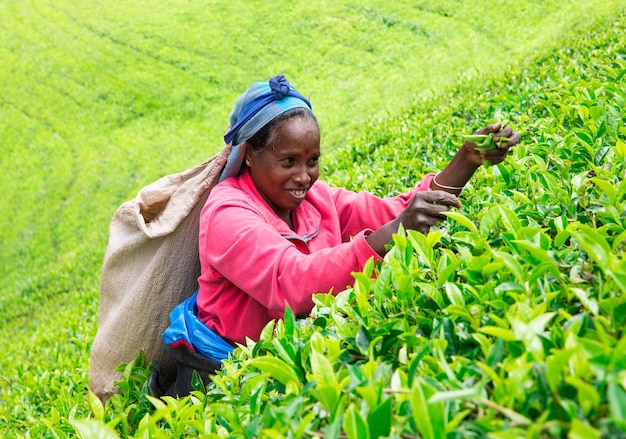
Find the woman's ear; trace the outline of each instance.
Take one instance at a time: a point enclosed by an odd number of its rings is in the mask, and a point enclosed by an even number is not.
[[[243,146],[245,147],[245,156],[244,154],[245,164],[246,166],[250,167],[252,154],[252,150],[251,146],[248,142],[244,142]]]

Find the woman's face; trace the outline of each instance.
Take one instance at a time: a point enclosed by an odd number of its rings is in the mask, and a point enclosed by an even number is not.
[[[316,121],[309,117],[298,116],[280,122],[275,128],[279,141],[272,145],[268,145],[260,151],[254,151],[249,147],[246,155],[246,159],[255,186],[265,200],[278,216],[291,225],[290,211],[301,204],[310,188],[319,176],[318,160],[320,156],[320,133]]]

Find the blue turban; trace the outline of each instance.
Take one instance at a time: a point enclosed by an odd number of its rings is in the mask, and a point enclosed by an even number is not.
[[[237,99],[236,104],[230,116],[230,123],[228,131],[224,136],[226,144],[232,143],[232,148],[225,167],[220,177],[220,181],[232,176],[238,175],[244,160],[245,149],[238,147],[248,140],[269,122],[279,115],[293,108],[305,108],[312,110],[310,102],[293,88],[283,74],[272,77],[268,82],[256,82],[251,85],[246,92]]]

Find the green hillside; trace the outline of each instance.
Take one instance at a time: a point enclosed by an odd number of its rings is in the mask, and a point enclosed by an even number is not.
[[[0,207],[0,328],[7,341],[0,366],[0,429],[6,437],[73,437],[72,419],[90,416],[86,383],[88,348],[95,332],[99,270],[106,242],[108,223],[116,207],[157,177],[194,165],[216,152],[234,99],[252,82],[282,71],[311,100],[322,124],[326,179],[332,183],[387,195],[407,188],[425,172],[440,168],[459,145],[460,135],[485,123],[500,108],[525,137],[506,165],[480,173],[466,192],[464,215],[453,217],[440,240],[450,251],[436,250],[438,265],[455,264],[432,297],[441,312],[416,316],[426,328],[425,320],[461,323],[462,305],[489,310],[496,316],[483,326],[503,328],[521,316],[508,316],[490,294],[507,292],[506,306],[518,303],[550,315],[551,347],[563,349],[567,315],[590,319],[576,335],[593,341],[599,361],[588,363],[583,352],[579,362],[589,369],[566,377],[566,391],[581,414],[564,418],[536,434],[617,434],[626,416],[615,409],[624,401],[624,361],[603,351],[623,349],[624,240],[624,74],[626,51],[622,2],[504,2],[494,12],[487,2],[385,2],[358,4],[353,2],[163,3],[149,9],[143,2],[83,3],[6,2],[0,6],[0,185],[3,195]],[[486,431],[510,428],[522,436],[524,419],[499,416],[496,410],[464,431]],[[497,345],[504,359],[524,346],[489,328],[482,349]],[[517,275],[543,262],[545,271],[529,281],[542,284],[519,292]],[[419,248],[407,262],[415,282],[434,281],[423,269]],[[558,380],[551,375],[546,388],[532,395],[541,401],[520,416],[543,416],[540,407]],[[342,407],[356,426],[342,430],[359,435],[363,412],[348,403]],[[108,407],[106,416],[133,430],[139,418],[119,422],[123,407]],[[267,409],[289,402],[278,383],[271,403],[264,403]],[[504,267],[479,252],[487,243],[505,260]],[[347,340],[362,332],[372,336],[373,326],[345,327]],[[427,438],[415,415],[404,430]],[[474,277],[482,263],[494,264],[490,279]],[[475,299],[449,304],[456,291],[447,281]],[[427,371],[415,362],[414,369],[439,378],[435,357]],[[305,350],[317,329],[300,328]],[[455,390],[444,383],[425,382],[422,389]],[[268,343],[261,343],[255,354],[275,355]],[[289,430],[287,417],[273,427],[286,435]],[[332,434],[321,422],[305,426]],[[248,371],[245,352],[236,368]],[[541,293],[552,298],[542,305],[535,301]],[[472,223],[484,241],[469,235]],[[568,306],[563,312],[554,307],[563,298]],[[137,400],[129,396],[123,402],[132,408]],[[490,289],[473,291],[484,280]],[[239,392],[239,388],[226,386],[222,392]],[[442,332],[450,341],[460,334]],[[418,306],[424,303],[408,302],[397,306]],[[567,229],[570,223],[583,224],[577,229]],[[516,264],[502,253],[521,259]],[[515,236],[516,225],[526,230]],[[256,427],[270,428],[258,419]],[[207,419],[217,419],[209,409]]]

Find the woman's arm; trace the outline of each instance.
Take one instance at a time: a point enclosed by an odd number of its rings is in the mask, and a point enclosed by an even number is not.
[[[386,245],[391,241],[393,234],[397,233],[401,223],[405,229],[411,229],[426,234],[431,226],[446,218],[443,212],[447,212],[450,207],[460,207],[460,202],[456,196],[448,192],[437,190],[438,191],[421,192],[415,193],[407,208],[402,211],[399,216],[380,227],[366,237],[366,240],[373,250],[383,257],[386,252]]]
[[[515,132],[508,126],[501,130],[501,123],[489,125],[477,131],[476,134],[487,134],[494,133],[493,142],[499,145],[497,149],[478,150],[475,143],[466,141],[445,168],[432,179],[430,184],[431,192],[421,193],[415,193],[411,202],[402,212],[399,216],[383,225],[366,237],[367,243],[381,256],[385,255],[387,245],[398,230],[401,223],[405,229],[413,229],[425,234],[436,223],[447,218],[442,213],[448,211],[450,207],[461,207],[457,197],[478,168],[485,163],[492,165],[500,163],[505,159],[511,146],[516,145],[520,139],[519,133]],[[506,137],[506,141],[499,140]]]

